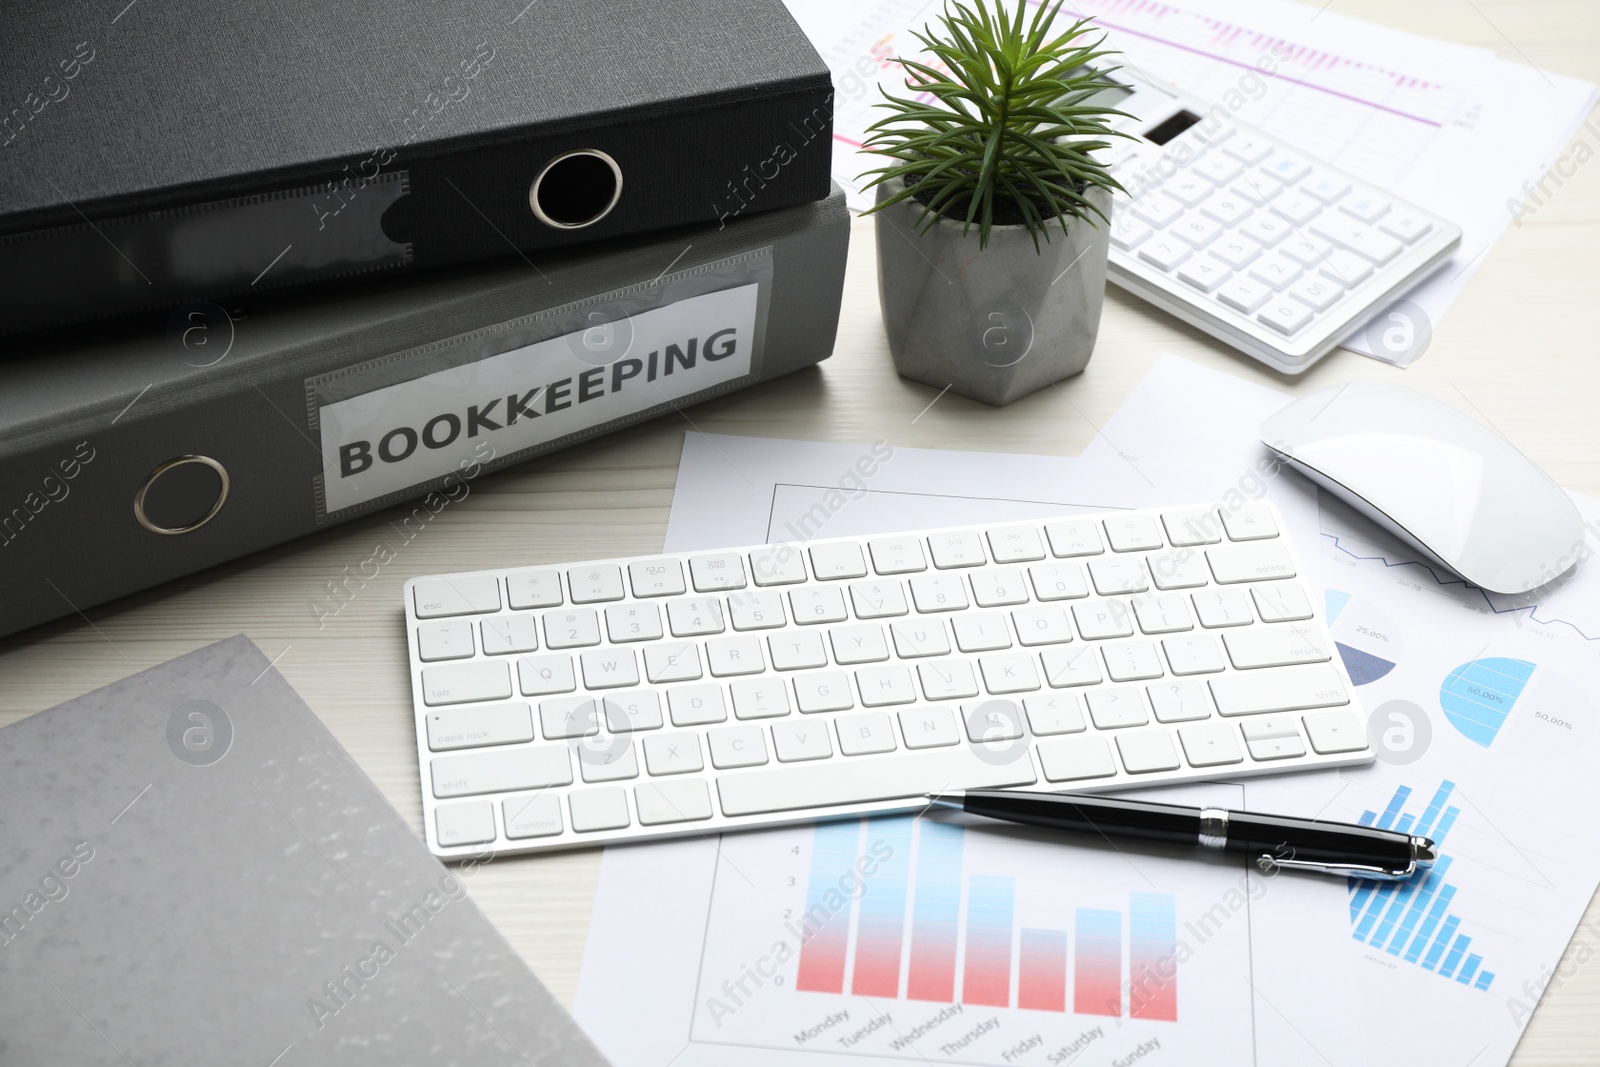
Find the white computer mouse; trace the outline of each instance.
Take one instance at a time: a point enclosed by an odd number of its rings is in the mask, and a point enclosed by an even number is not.
[[[1582,552],[1584,533],[1581,517],[1572,500],[1547,475],[1500,436],[1448,406],[1403,387],[1371,382],[1355,382],[1317,392],[1292,403],[1261,423],[1261,440],[1307,477],[1373,519],[1429,558],[1485,590],[1509,594],[1521,593],[1545,584],[1572,567]]]

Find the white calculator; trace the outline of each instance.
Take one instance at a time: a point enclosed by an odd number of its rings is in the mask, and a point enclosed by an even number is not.
[[[1444,262],[1459,246],[1462,231],[1449,221],[1301,152],[1252,127],[1233,121],[1226,111],[1126,77],[1118,71],[1117,86],[1094,100],[1133,115],[1116,126],[1135,138],[1112,140],[1112,173],[1128,192],[1115,196],[1108,275],[1111,281],[1283,373],[1299,374]]]

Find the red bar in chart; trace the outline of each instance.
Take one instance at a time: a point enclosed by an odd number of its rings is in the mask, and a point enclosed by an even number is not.
[[[1129,1013],[1131,1017],[1167,1021],[1177,1021],[1176,938],[1176,913],[1174,897],[1166,894],[1135,892],[1131,894],[1129,932]]]
[[[843,991],[851,918],[850,899],[845,897],[840,907],[839,885],[842,877],[853,875],[861,823],[849,821],[818,824],[813,831],[813,850],[806,897],[806,907],[800,923],[803,936],[795,988],[802,991],[838,993]]]
[[[950,1003],[955,1000],[957,945],[959,930],[964,835],[961,826],[920,819],[910,959],[906,999]]]
[[[1114,911],[1079,908],[1075,920],[1077,951],[1074,972],[1074,1011],[1080,1014],[1118,1016],[1122,1015],[1121,976],[1121,913]]]
[[[962,996],[962,1003],[1006,1007],[1010,1005],[1011,948],[1014,886],[1012,878],[972,875],[968,883],[967,930]]]
[[[858,908],[857,940],[850,990],[858,995],[894,998],[899,995],[903,932],[907,901],[907,879],[910,863],[913,822],[902,817],[869,819],[866,824],[868,848],[875,855],[886,851],[889,858],[881,862],[875,875],[866,881]]]
[[[1066,932],[1029,928],[1021,930],[1018,983],[1018,1008],[1045,1011],[1064,1012],[1066,1007],[1066,984],[1068,940]]]

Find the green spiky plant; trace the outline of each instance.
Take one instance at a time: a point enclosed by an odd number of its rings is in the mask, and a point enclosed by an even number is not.
[[[889,95],[878,106],[893,113],[870,126],[865,148],[898,161],[862,174],[874,177],[865,188],[905,180],[871,212],[914,197],[922,206],[916,229],[927,230],[942,217],[964,219],[963,236],[976,224],[981,248],[986,247],[998,213],[1027,227],[1037,250],[1041,234],[1048,242],[1051,219],[1058,221],[1064,235],[1071,219],[1110,221],[1085,195],[1091,185],[1114,191],[1122,189],[1094,153],[1109,146],[1108,137],[1119,136],[1106,122],[1124,113],[1085,102],[1113,85],[1096,63],[1114,53],[1100,49],[1105,37],[1088,40],[1092,28],[1084,18],[1052,38],[1051,33],[1063,0],[1041,4],[1029,20],[1025,0],[1018,0],[1014,14],[978,0],[974,4],[948,3],[940,20],[944,33],[916,32],[930,60],[897,59],[908,70],[907,91],[933,97],[926,102]]]

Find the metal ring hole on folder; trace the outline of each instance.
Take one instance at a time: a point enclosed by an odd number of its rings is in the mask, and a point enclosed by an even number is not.
[[[530,187],[529,200],[532,211],[541,222],[556,229],[580,229],[594,224],[608,215],[620,198],[623,182],[622,172],[613,158],[604,152],[594,149],[581,149],[560,154],[547,162]]]
[[[134,497],[133,508],[136,519],[143,528],[159,535],[179,535],[196,530],[208,523],[223,507],[230,490],[230,477],[222,464],[206,456],[186,455],[170,459],[158,465],[144,479]]]

